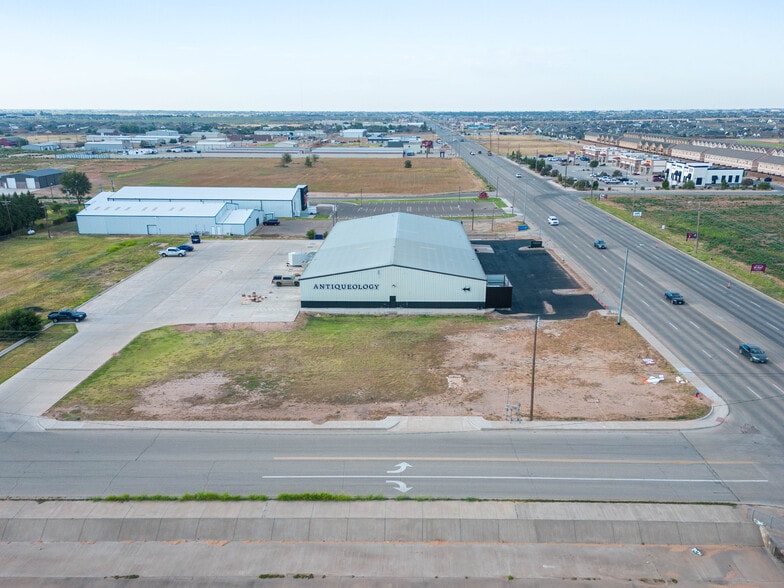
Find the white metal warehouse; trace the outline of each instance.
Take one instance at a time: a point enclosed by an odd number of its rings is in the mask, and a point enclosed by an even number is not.
[[[77,214],[77,223],[80,234],[185,234],[196,233],[220,235],[247,235],[267,217],[290,218],[302,216],[307,209],[308,185],[301,185],[294,188],[155,187],[124,187],[115,192],[103,192],[86,202],[84,209]]]
[[[373,308],[380,309],[401,308],[424,309],[485,309],[487,278],[461,223],[403,213],[393,213],[338,222],[300,277],[301,307],[345,309]]]

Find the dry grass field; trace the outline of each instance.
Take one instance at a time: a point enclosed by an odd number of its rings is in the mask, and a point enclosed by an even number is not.
[[[359,158],[353,159],[321,158],[311,167],[306,167],[302,158],[296,158],[286,167],[280,167],[278,158],[200,158],[87,160],[77,164],[75,168],[88,174],[96,193],[100,188],[109,189],[113,181],[116,189],[125,186],[220,186],[243,187],[282,187],[308,184],[311,192],[385,194],[412,194],[419,195],[457,192],[459,185],[463,191],[482,190],[485,186],[481,179],[460,159],[418,156],[411,159],[413,167],[406,169],[402,158]]]
[[[513,151],[519,151],[525,156],[534,156],[542,154],[564,155],[573,150],[579,149],[579,145],[535,135],[493,135],[491,139],[490,135],[483,135],[477,138],[472,137],[487,148],[502,156]]]

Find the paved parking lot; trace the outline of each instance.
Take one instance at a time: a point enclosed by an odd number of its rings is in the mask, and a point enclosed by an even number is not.
[[[501,314],[523,314],[538,315],[545,319],[565,319],[582,318],[592,311],[601,309],[599,303],[589,294],[581,291],[581,287],[553,258],[545,249],[529,249],[530,240],[506,240],[502,241],[472,241],[478,251],[478,257],[486,274],[506,274],[513,286],[512,308],[499,310]]]
[[[298,316],[300,305],[299,287],[274,287],[270,279],[274,273],[287,273],[287,256],[290,251],[312,250],[318,247],[318,241],[256,240],[207,240],[185,257],[161,258],[79,307],[88,313],[88,319],[78,324],[77,334],[28,367],[0,385],[0,411],[17,416],[20,424],[42,413],[124,347],[139,333],[166,325],[196,323],[236,323],[291,322]],[[243,294],[250,295],[254,292],[260,297],[261,302],[250,302]]]

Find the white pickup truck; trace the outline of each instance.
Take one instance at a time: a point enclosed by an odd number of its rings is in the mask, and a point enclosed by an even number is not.
[[[160,250],[158,252],[161,257],[166,257],[175,256],[182,257],[186,255],[186,251],[182,249],[175,247],[170,247]]]

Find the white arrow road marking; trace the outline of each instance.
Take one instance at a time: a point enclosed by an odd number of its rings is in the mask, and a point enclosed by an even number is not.
[[[401,491],[399,492],[405,493],[412,489],[412,487],[407,486],[404,481],[399,481],[387,480],[386,483],[390,483],[396,485],[396,490]]]
[[[409,464],[405,462],[401,462],[395,466],[397,468],[396,469],[385,472],[391,474],[396,473],[400,473],[404,472],[407,468],[412,467],[411,464]]]

